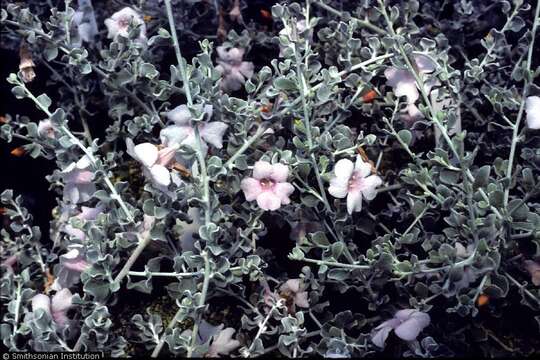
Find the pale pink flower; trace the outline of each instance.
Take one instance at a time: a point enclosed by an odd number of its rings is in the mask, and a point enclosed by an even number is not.
[[[530,273],[532,283],[536,286],[540,286],[540,263],[530,260],[529,260],[524,261],[524,262],[526,270]]]
[[[108,38],[115,38],[119,36],[124,37],[130,36],[128,32],[130,23],[139,28],[139,36],[137,40],[143,42],[146,38],[146,26],[143,19],[136,11],[129,7],[126,7],[115,13],[109,18],[105,20],[105,24],[108,30]]]
[[[253,177],[249,177],[242,180],[240,186],[244,193],[247,201],[251,201],[256,200],[259,207],[264,210],[277,210],[283,205],[290,204],[289,196],[293,193],[294,187],[287,181],[289,170],[287,166],[279,163],[274,164],[264,161],[257,161],[254,166],[253,173]]]
[[[387,85],[393,87],[395,96],[400,97],[405,96],[407,103],[407,114],[406,118],[412,121],[423,117],[423,115],[415,104],[419,97],[419,93],[414,75],[408,70],[389,67],[384,72],[384,74],[387,79]],[[428,56],[420,54],[413,55],[418,71],[421,75],[433,72],[437,65]],[[425,90],[428,94],[437,83],[435,79],[424,83]]]
[[[89,170],[91,164],[89,159],[85,154],[79,161],[71,163],[62,171],[65,183],[64,190],[64,198],[69,200],[75,204],[89,200],[96,190],[93,180],[94,173]]]
[[[540,96],[529,96],[526,100],[527,126],[531,129],[540,129]]]
[[[233,7],[229,13],[228,14],[231,20],[240,23],[244,22],[243,21],[242,15],[240,7],[240,2],[239,0],[235,0],[234,3]]]
[[[60,263],[55,268],[55,273],[58,286],[62,288],[68,288],[79,282],[81,273],[87,270],[91,265],[86,260],[85,250],[83,245],[77,244],[73,244],[68,247],[69,251],[59,257]]]
[[[154,145],[150,143],[145,143],[134,145],[133,141],[128,138],[126,141],[127,153],[132,157],[143,165],[143,173],[157,185],[167,187],[171,182],[171,175],[166,166],[174,159],[174,156],[179,146],[177,145],[168,146],[160,150]]]
[[[91,221],[96,220],[97,216],[104,211],[104,206],[100,205],[96,207],[91,207],[81,206],[81,210],[79,214],[75,216],[77,218],[82,220]]]
[[[38,135],[42,137],[47,137],[53,139],[55,138],[55,130],[53,125],[52,124],[51,120],[43,120],[38,123],[38,127],[37,132],[38,130]]]
[[[35,312],[39,309],[41,309],[45,312],[50,315],[57,324],[61,326],[65,325],[68,321],[67,315],[67,311],[71,308],[72,304],[72,298],[73,296],[69,289],[65,288],[55,293],[51,300],[49,296],[42,294],[38,294],[34,296],[31,300],[32,304],[32,311]]]
[[[372,342],[378,347],[383,348],[386,340],[392,330],[393,330],[398,337],[406,341],[411,341],[415,340],[419,334],[430,322],[430,317],[427,313],[421,312],[415,309],[404,309],[396,312],[393,318],[382,323],[374,329],[371,335]]]
[[[210,345],[208,351],[205,355],[205,357],[220,357],[220,355],[228,355],[233,351],[240,346],[240,342],[233,338],[236,329],[229,327],[224,329],[224,325],[214,326],[203,319],[199,324],[199,330],[197,336],[196,342],[199,346],[209,341],[210,341]],[[182,332],[180,336],[187,337],[192,336],[192,330],[189,329]]]
[[[219,355],[229,355],[233,351],[240,346],[240,342],[232,337],[236,330],[230,327],[222,329],[223,325],[221,325],[218,334],[213,336],[212,342],[206,355],[206,357],[219,357]]]
[[[175,124],[161,130],[160,135],[160,139],[165,146],[177,146],[186,145],[196,150],[197,143],[194,124],[191,113],[186,105],[180,105],[167,113],[167,118]],[[223,137],[228,125],[222,122],[218,121],[211,122],[207,121],[202,121],[197,124],[201,140],[202,153],[206,154],[208,148],[207,143],[219,149],[223,148]],[[212,116],[213,110],[211,105],[204,105],[204,117],[209,120]]]
[[[363,161],[358,155],[355,164],[351,161],[347,159],[342,159],[337,162],[334,169],[335,176],[330,180],[330,185],[328,190],[331,195],[337,198],[343,198],[347,197],[347,209],[349,214],[356,212],[361,211],[362,207],[362,198],[369,200],[374,199],[377,194],[376,188],[383,183],[382,179],[376,175],[371,175],[371,165]]]
[[[281,285],[279,289],[281,294],[292,298],[293,302],[293,306],[298,306],[302,308],[308,308],[309,306],[308,295],[307,291],[303,290],[303,286],[300,279],[288,279],[285,283]]]
[[[222,75],[221,88],[226,91],[236,91],[240,89],[247,79],[249,79],[253,74],[254,70],[254,66],[252,62],[242,61],[245,50],[238,48],[231,48],[227,50],[222,46],[217,47],[218,57],[217,61],[218,65],[216,68]]]

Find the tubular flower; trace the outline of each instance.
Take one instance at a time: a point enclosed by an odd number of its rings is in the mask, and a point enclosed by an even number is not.
[[[415,309],[404,309],[396,312],[393,318],[382,323],[374,329],[371,335],[372,342],[378,347],[383,348],[386,340],[392,330],[393,330],[398,337],[406,341],[411,341],[415,340],[419,334],[430,322],[430,316],[426,313],[421,312]]]
[[[218,65],[216,68],[222,75],[222,79],[221,86],[224,91],[236,91],[240,89],[247,79],[249,79],[253,74],[254,70],[254,66],[252,62],[242,61],[245,50],[238,48],[231,48],[227,50],[222,46],[217,47],[218,57],[217,61]]]
[[[32,311],[35,312],[39,309],[52,316],[54,322],[61,326],[66,325],[68,321],[67,312],[72,305],[72,298],[73,296],[69,289],[66,288],[59,291],[51,298],[44,294],[37,294],[31,299]]]
[[[531,129],[540,129],[540,96],[529,96],[526,100],[527,126]]]

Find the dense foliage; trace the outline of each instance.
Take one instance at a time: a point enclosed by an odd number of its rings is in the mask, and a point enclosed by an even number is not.
[[[388,356],[539,355],[540,343],[540,88],[533,83],[540,73],[537,53],[540,2],[516,0],[477,1],[327,0],[285,1],[269,8],[266,2],[234,0],[192,0],[79,2],[34,0],[4,4],[1,12],[2,48],[21,58],[7,79],[15,99],[40,110],[40,117],[10,113],[3,115],[0,135],[14,156],[28,156],[57,165],[47,179],[56,198],[48,235],[35,226],[22,197],[8,189],[0,196],[6,228],[2,229],[1,339],[9,351],[102,351],[113,356],[256,356],[272,353],[287,356],[365,357],[383,353]]]

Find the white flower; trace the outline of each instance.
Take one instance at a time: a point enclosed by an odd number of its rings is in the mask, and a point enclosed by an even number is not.
[[[216,68],[222,75],[222,79],[221,86],[224,91],[236,91],[240,89],[245,82],[246,78],[250,78],[253,74],[254,70],[254,66],[252,62],[242,61],[245,50],[238,48],[231,48],[227,50],[222,46],[217,47],[218,57],[217,61],[218,65]]]
[[[361,211],[362,207],[362,196],[367,200],[373,200],[377,194],[376,187],[382,184],[382,179],[376,175],[371,175],[371,165],[362,161],[361,157],[357,155],[356,164],[347,159],[339,160],[336,164],[334,170],[335,175],[330,181],[330,185],[328,190],[331,195],[337,198],[343,198],[347,197],[347,209],[350,215],[351,213]]]
[[[531,96],[526,99],[527,125],[530,129],[540,129],[540,96]]]
[[[32,304],[32,311],[35,312],[40,309],[50,315],[57,324],[62,326],[66,324],[68,320],[66,313],[72,305],[72,298],[73,296],[69,289],[62,289],[55,294],[52,299],[48,296],[43,294],[38,294],[34,296],[31,300]]]
[[[213,336],[213,340],[211,345],[206,356],[209,357],[219,357],[219,355],[229,355],[229,353],[233,351],[240,346],[240,342],[232,337],[235,333],[235,329],[229,327],[222,330],[220,330],[218,334]]]
[[[196,145],[195,128],[192,122],[192,117],[187,105],[180,105],[167,113],[167,118],[175,124],[161,130],[160,135],[160,139],[165,146],[186,145],[196,150]],[[201,145],[204,155],[207,151],[207,147],[206,142],[219,149],[222,148],[223,137],[228,125],[219,121],[214,122],[201,122],[197,125],[201,139]],[[212,105],[205,105],[204,108],[205,117],[209,119],[213,113]]]
[[[126,139],[127,153],[143,165],[143,173],[157,185],[167,187],[171,182],[171,175],[166,166],[172,161],[179,146],[175,145],[166,147],[160,151],[157,146],[150,143],[143,143],[135,146],[132,140],[128,138]]]
[[[130,23],[138,27],[139,31],[139,35],[138,40],[143,42],[146,38],[146,26],[143,19],[136,11],[129,7],[126,7],[121,10],[115,13],[109,18],[105,20],[105,24],[108,30],[108,38],[116,38],[117,36],[128,37],[129,35],[128,31]]]

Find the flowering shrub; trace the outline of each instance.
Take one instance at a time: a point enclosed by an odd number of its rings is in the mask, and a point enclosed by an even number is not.
[[[34,104],[40,115],[18,114],[12,99],[2,120],[0,135],[14,156],[28,156],[53,163],[56,169],[45,178],[56,198],[48,232],[36,227],[23,197],[8,189],[1,194],[3,221],[1,258],[2,344],[11,351],[100,351],[115,357],[134,355],[192,357],[283,355],[289,357],[440,356],[538,354],[540,317],[540,88],[534,83],[539,74],[537,51],[540,2],[516,0],[477,1],[327,0],[285,1],[270,8],[256,1],[113,1],[98,7],[90,1],[35,1],[7,3],[1,12],[3,50],[19,53],[21,66],[8,69],[12,94],[26,106]]]

